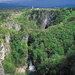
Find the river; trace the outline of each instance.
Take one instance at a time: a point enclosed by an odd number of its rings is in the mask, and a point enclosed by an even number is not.
[[[29,60],[29,66],[27,70],[27,75],[38,75],[36,69],[34,65],[33,65],[31,60]]]

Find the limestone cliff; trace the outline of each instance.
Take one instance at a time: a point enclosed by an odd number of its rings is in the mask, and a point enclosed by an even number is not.
[[[31,14],[30,15],[29,17],[28,15],[29,19],[29,20],[33,20],[37,22],[35,23],[42,26],[40,26],[41,29],[45,29],[45,28],[50,26],[50,22],[53,17],[55,16],[56,12],[56,10],[44,10],[38,9],[40,10],[32,10]]]
[[[11,54],[11,50],[12,52],[13,50],[11,45],[10,47],[10,40],[13,39],[11,42],[11,44],[13,45],[15,52],[14,50],[14,54],[13,53],[12,56],[15,56],[16,53],[17,55],[16,57],[18,57],[20,54],[18,55],[18,54],[17,51],[18,51],[19,52],[19,47],[21,46],[23,42],[25,42],[24,46],[27,45],[25,46],[27,46],[26,49],[24,48],[26,47],[21,48],[23,47],[20,48],[20,52],[21,53],[21,49],[24,50],[22,49],[26,50],[26,57],[25,55],[23,62],[26,63],[22,65],[22,63],[19,67],[15,66],[15,75],[18,73],[25,73],[28,66],[27,59],[28,61],[28,48],[27,44],[28,44],[29,33],[31,33],[32,31],[33,30],[34,30],[33,33],[35,30],[36,28],[36,31],[39,27],[39,30],[44,29],[50,26],[50,22],[55,15],[56,14],[56,10],[52,10],[48,9],[49,10],[43,9],[37,9],[39,10],[34,9],[30,9],[30,13],[27,14],[27,11],[26,13],[16,14],[12,13],[10,17],[9,15],[6,19],[6,22],[2,23],[1,26],[1,27],[6,28],[8,32],[1,33],[1,36],[3,33],[4,37],[0,40],[2,40],[0,44],[1,44],[0,47],[0,57],[1,65],[3,60],[6,61],[5,63],[7,62],[9,64],[13,65],[13,64],[12,62],[8,62],[9,61],[4,58],[8,57],[10,59],[12,58],[8,56],[11,55]],[[7,74],[12,72],[8,71]],[[19,35],[18,37],[16,36],[18,33]],[[14,35],[14,36],[12,39],[11,36],[12,36]],[[17,43],[16,43],[16,41],[19,42],[21,43]],[[3,73],[5,69],[6,68],[4,68]],[[23,54],[22,52],[21,56]],[[1,70],[3,68],[2,66]],[[13,67],[12,65],[11,68]],[[15,22],[14,20],[15,18]],[[18,50],[15,50],[17,49],[18,49]],[[25,34],[26,33],[28,34]],[[18,45],[20,46],[17,46]]]
[[[5,58],[5,56],[7,56],[10,52],[10,45],[9,44],[10,36],[7,35],[5,39],[6,43],[5,44],[3,39],[2,38],[0,45],[0,75],[5,75],[4,70],[2,63],[2,62]]]

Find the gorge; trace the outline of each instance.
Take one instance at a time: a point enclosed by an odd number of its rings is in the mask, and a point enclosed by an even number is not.
[[[75,73],[75,52],[75,15],[75,10],[71,8],[57,8],[47,9],[43,8],[35,9],[37,8],[32,9],[28,8],[29,9],[23,9],[23,11],[17,8],[19,10],[14,11],[12,7],[11,10],[7,11],[8,12],[1,10],[3,12],[0,12],[0,74],[2,70],[2,75],[39,75],[74,75]],[[1,57],[2,55],[2,51],[3,53],[3,57]],[[14,15],[17,14],[19,15]]]

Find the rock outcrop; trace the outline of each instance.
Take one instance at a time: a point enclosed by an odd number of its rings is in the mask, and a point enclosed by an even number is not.
[[[4,44],[2,43],[0,47],[0,61],[4,60],[5,54]]]
[[[6,43],[3,42],[3,39],[0,45],[0,75],[6,75],[4,73],[4,69],[2,63],[2,62],[5,58],[5,57],[9,52],[10,54],[10,48],[9,43],[10,39],[10,35],[7,35],[5,38]]]
[[[50,23],[51,19],[55,16],[56,12],[56,10],[33,10],[30,15],[29,17],[28,15],[29,19],[29,20],[33,20],[36,21],[36,25],[42,25],[40,27],[41,29],[45,29],[45,28],[50,26]]]
[[[25,41],[27,44],[29,36],[30,35],[25,35],[27,36],[23,36],[22,41]]]
[[[8,35],[5,37],[6,43],[9,43],[10,39],[10,35]]]
[[[10,23],[12,24],[8,25],[8,29],[13,29],[17,31],[19,31],[21,29],[20,25],[19,25],[15,23]]]
[[[53,17],[55,16],[55,12],[51,13],[47,13],[47,11],[45,15],[44,13],[45,17],[44,20],[43,18],[41,29],[45,29],[45,28],[50,26],[50,22]]]
[[[11,53],[10,52],[10,48],[9,44],[5,44],[4,46],[4,43],[1,43],[0,48],[0,61],[1,63],[4,59],[5,58],[5,54]]]
[[[26,65],[22,67],[16,68],[16,73],[26,73],[26,70],[28,66],[26,63]]]
[[[6,75],[4,73],[4,69],[0,61],[0,75]]]
[[[2,65],[2,61],[3,61],[5,56],[5,52],[4,49],[5,51],[4,47],[3,42],[0,47],[0,75],[6,75],[4,73],[4,69]]]

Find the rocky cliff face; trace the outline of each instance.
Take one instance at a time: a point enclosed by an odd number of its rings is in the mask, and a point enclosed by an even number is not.
[[[30,35],[25,35],[27,36],[23,36],[22,41],[25,41],[27,44],[29,36]]]
[[[8,40],[7,43],[2,42],[0,46],[0,61],[3,61],[5,57],[5,53],[6,54],[10,52],[10,47],[8,43]]]
[[[12,22],[9,26],[8,24],[8,29],[13,29],[17,31],[19,31],[21,29],[20,25],[17,24],[13,22],[13,24]]]
[[[0,75],[6,75],[4,73],[4,69],[0,61]]]
[[[28,16],[30,20],[32,20],[36,21],[36,25],[41,25],[40,28],[43,29],[44,29],[50,26],[50,22],[53,17],[55,16],[56,12],[55,10],[33,10],[30,15],[31,16]]]
[[[2,43],[0,47],[0,61],[4,60],[5,54],[4,44]]]
[[[16,23],[12,22],[8,22],[10,23],[5,23],[1,24],[1,27],[7,27],[9,29],[13,29],[17,31],[20,31],[21,27],[21,26]]]
[[[7,34],[4,40],[2,38],[0,45],[0,75],[6,75],[4,73],[4,69],[2,63],[2,62],[5,58],[5,57],[9,52],[10,54],[10,44],[9,46],[10,36],[8,35]],[[6,43],[4,41],[5,39]]]
[[[5,50],[3,42],[0,47],[0,75],[6,75],[4,73],[4,69],[2,65],[2,61],[4,60],[5,54]]]

